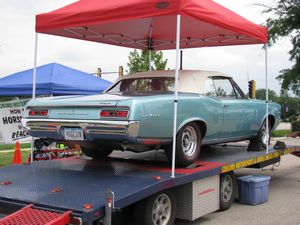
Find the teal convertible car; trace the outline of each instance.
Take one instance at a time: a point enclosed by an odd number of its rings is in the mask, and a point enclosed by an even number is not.
[[[32,100],[27,104],[26,113],[23,118],[23,124],[28,130],[30,135],[34,137],[44,137],[70,141],[80,145],[85,154],[94,158],[102,158],[107,156],[114,150],[125,150],[140,152],[156,149],[164,149],[168,158],[171,159],[172,149],[173,116],[174,104],[174,71],[168,70],[134,74],[121,77],[107,90],[102,94],[90,96],[76,96],[47,98]],[[197,160],[200,152],[201,146],[243,140],[249,140],[266,145],[270,138],[266,131],[266,114],[264,101],[248,99],[232,78],[219,72],[201,71],[180,71],[179,82],[178,116],[177,125],[176,158],[177,165],[186,166]],[[269,103],[269,128],[274,129],[278,124],[280,117],[280,106],[275,103]]]

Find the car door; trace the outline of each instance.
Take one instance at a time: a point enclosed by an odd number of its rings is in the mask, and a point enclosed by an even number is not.
[[[265,109],[265,105],[261,106],[256,100],[248,99],[237,84],[231,79],[231,82],[235,90],[237,97],[239,101],[243,106],[244,112],[243,121],[243,125],[241,128],[241,135],[250,136],[256,135],[258,131],[260,128],[261,123],[261,119],[262,117],[260,112],[262,108]]]
[[[206,123],[208,124],[207,128],[207,132],[205,136],[204,143],[214,143],[218,141],[222,136],[223,116],[223,104],[220,100],[220,99],[216,97],[214,85],[212,78],[213,77],[207,77],[203,83],[203,94],[208,98],[202,99],[201,99],[200,103],[204,105],[203,110],[199,111],[202,116],[206,118]]]
[[[231,82],[231,78],[220,76],[221,77],[215,76],[217,77],[213,77],[213,81],[215,88],[215,93],[216,97],[220,99],[223,107],[223,122],[221,138],[224,139],[231,139],[240,137],[245,135],[244,130],[244,109],[242,101],[238,99],[236,91]]]

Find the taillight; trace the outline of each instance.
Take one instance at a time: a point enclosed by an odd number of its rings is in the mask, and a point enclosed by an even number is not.
[[[47,117],[48,115],[48,110],[31,110],[28,112],[28,116],[37,117]]]
[[[128,111],[126,110],[102,110],[100,113],[100,117],[106,117],[121,118],[126,118],[128,115]]]

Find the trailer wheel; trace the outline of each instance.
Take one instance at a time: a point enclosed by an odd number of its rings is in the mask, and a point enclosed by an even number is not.
[[[195,122],[191,122],[182,127],[177,134],[176,139],[176,164],[180,166],[187,166],[191,164],[198,159],[201,149],[201,134],[199,126]],[[169,162],[172,162],[172,144],[170,144],[165,151]]]
[[[135,224],[138,225],[173,225],[175,219],[177,207],[176,206],[176,201],[175,194],[171,191],[165,191],[155,194],[139,202],[135,206],[134,214]]]
[[[230,173],[221,174],[220,177],[220,209],[218,210],[222,211],[227,210],[232,204],[234,199],[235,187],[235,177],[233,172],[228,172]]]
[[[90,148],[82,147],[81,145],[81,149],[82,151],[85,155],[94,159],[102,159],[106,158],[109,154],[111,154],[113,150],[111,149],[107,149],[103,150]]]

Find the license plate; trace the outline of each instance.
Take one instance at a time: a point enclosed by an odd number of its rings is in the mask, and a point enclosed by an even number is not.
[[[64,128],[64,134],[65,140],[84,140],[83,130],[80,128]]]

